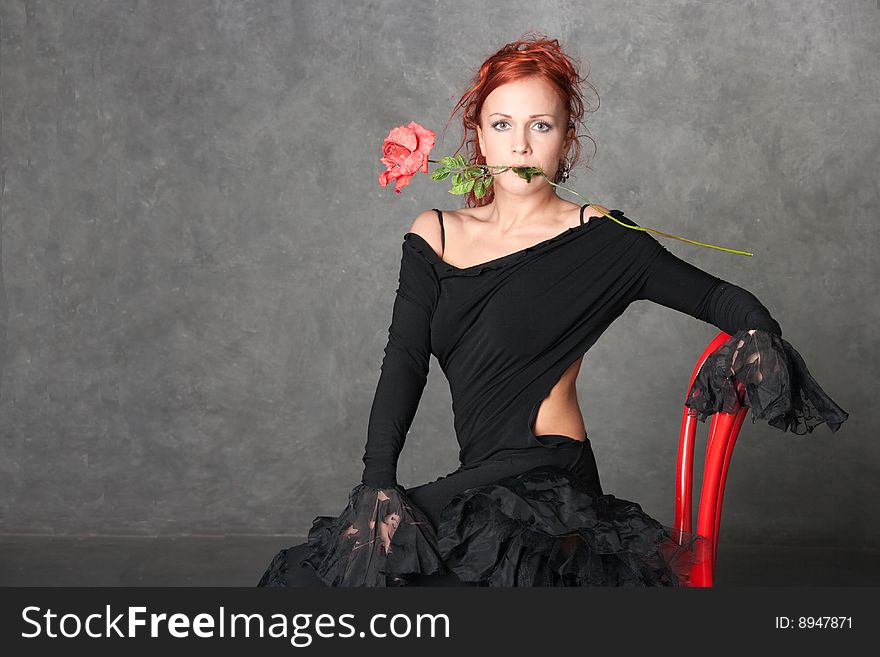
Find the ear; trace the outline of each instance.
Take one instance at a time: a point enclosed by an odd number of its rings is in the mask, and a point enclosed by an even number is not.
[[[486,150],[482,136],[482,132],[481,127],[477,124],[476,129],[480,151],[485,157]]]
[[[574,126],[570,126],[567,131],[565,140],[562,149],[561,157],[567,157],[572,143],[573,143],[576,137],[576,129]]]

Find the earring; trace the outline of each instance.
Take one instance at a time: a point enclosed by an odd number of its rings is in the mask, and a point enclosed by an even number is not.
[[[570,174],[570,163],[567,158],[560,161],[560,165],[556,175],[557,180],[556,182],[564,183],[569,178]]]

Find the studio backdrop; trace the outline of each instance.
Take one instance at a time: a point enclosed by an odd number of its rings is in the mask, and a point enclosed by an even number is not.
[[[639,224],[705,242],[755,252],[747,257],[659,238],[673,254],[753,292],[769,307],[827,392],[852,415],[842,430],[797,436],[746,420],[727,481],[722,542],[880,547],[878,512],[878,279],[880,11],[873,2],[556,2],[122,1],[6,2],[0,6],[0,131],[0,533],[57,535],[306,534],[313,516],[338,513],[361,474],[368,418],[391,317],[403,234],[423,210],[460,208],[463,200],[421,175],[400,195],[378,185],[380,146],[390,127],[416,121],[443,135],[435,151],[451,155],[460,144],[460,122],[441,132],[477,61],[531,29],[557,37],[590,78],[587,150],[567,184],[606,208],[619,208]],[[671,522],[678,432],[688,375],[717,328],[645,301],[632,306],[591,349],[578,376],[578,396],[606,491],[636,501],[660,521]],[[428,382],[400,460],[399,479],[407,487],[430,481],[458,467],[449,388],[433,358]]]

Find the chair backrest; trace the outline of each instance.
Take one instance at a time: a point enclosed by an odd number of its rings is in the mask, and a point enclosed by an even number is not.
[[[727,472],[734,446],[744,419],[749,409],[744,404],[736,414],[720,412],[712,415],[707,442],[704,469],[697,520],[697,535],[706,539],[698,541],[699,558],[692,568],[690,575],[690,587],[711,587],[714,580],[723,496]],[[674,528],[686,535],[692,535],[692,495],[694,450],[697,421],[696,413],[685,405],[683,414],[679,442],[676,482]],[[708,357],[731,336],[722,330],[708,345],[699,358],[691,375],[685,395],[689,392],[700,369]]]

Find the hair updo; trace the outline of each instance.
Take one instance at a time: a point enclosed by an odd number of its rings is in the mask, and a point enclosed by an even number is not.
[[[528,33],[516,41],[507,44],[484,61],[470,82],[471,86],[456,103],[444,130],[457,112],[462,109],[463,135],[457,153],[467,146],[467,161],[471,164],[485,164],[486,160],[480,149],[476,128],[479,124],[478,118],[486,99],[494,89],[508,83],[536,77],[543,79],[555,89],[569,113],[568,127],[577,130],[578,124],[583,125],[585,106],[580,85],[585,82],[595,93],[595,87],[579,74],[577,62],[563,52],[557,39],[551,39],[544,35]],[[485,195],[479,200],[472,191],[466,195],[466,207],[472,207],[485,205],[492,202],[495,193],[490,186]],[[575,134],[571,147],[574,153],[569,158],[571,169],[577,164],[581,154],[580,135]],[[595,145],[595,141],[586,133],[587,138]]]

